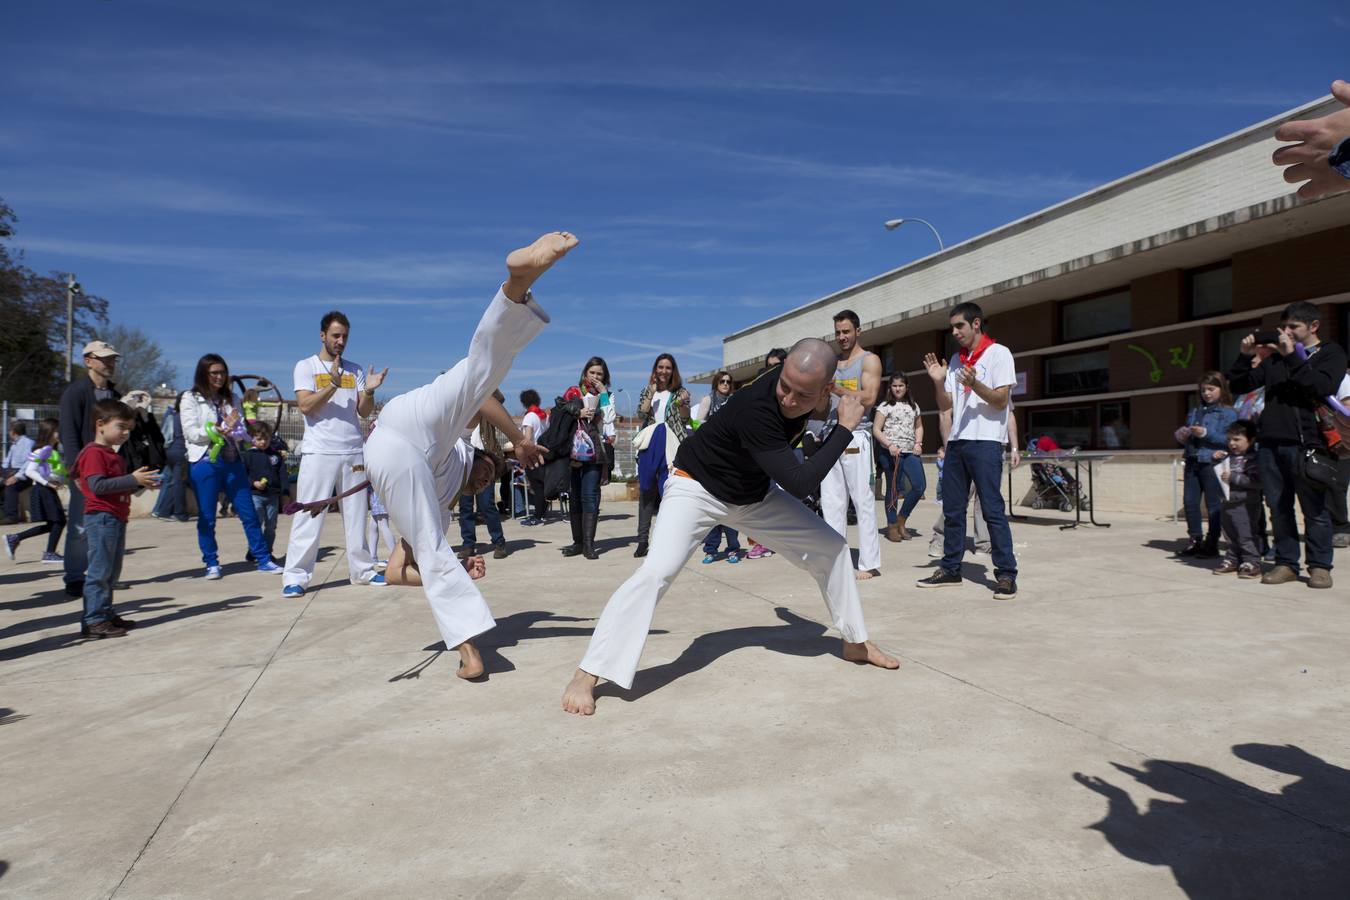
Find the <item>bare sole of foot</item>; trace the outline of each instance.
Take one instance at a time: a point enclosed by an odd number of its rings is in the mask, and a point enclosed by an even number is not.
[[[471,642],[466,641],[457,647],[461,657],[460,666],[456,673],[457,677],[468,680],[480,677],[484,672],[484,667],[480,654]]]
[[[859,643],[852,643],[844,641],[843,646],[843,658],[847,661],[863,664],[873,665],[885,669],[898,669],[900,665],[899,661],[879,649],[870,641]]]
[[[598,681],[598,677],[578,669],[565,691],[562,700],[562,707],[566,712],[581,715],[593,715],[595,711],[594,689]]]
[[[524,301],[525,293],[538,278],[580,242],[571,232],[559,231],[543,235],[529,246],[512,251],[506,259],[509,277],[503,289],[507,297],[518,302]]]

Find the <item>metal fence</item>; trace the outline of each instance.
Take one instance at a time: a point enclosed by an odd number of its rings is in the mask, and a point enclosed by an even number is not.
[[[59,418],[59,406],[54,404],[24,403],[6,400],[0,402],[0,421],[3,425],[3,435],[0,439],[0,459],[8,454],[10,442],[10,426],[12,422],[19,421],[25,424],[28,438],[36,438],[37,422],[45,418]]]

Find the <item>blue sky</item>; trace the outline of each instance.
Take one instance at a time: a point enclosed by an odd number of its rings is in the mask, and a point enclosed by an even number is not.
[[[722,335],[933,251],[933,235],[919,226],[885,233],[883,219],[916,215],[934,222],[949,245],[1319,96],[1345,69],[1350,12],[1329,3],[1234,4],[774,3],[293,2],[150,0],[14,1],[0,9],[0,44],[6,84],[0,140],[0,193],[20,216],[17,241],[36,270],[74,270],[86,288],[110,299],[112,321],[141,328],[159,341],[185,378],[201,352],[220,351],[235,369],[286,379],[295,360],[317,349],[318,316],[336,306],[353,319],[350,359],[391,367],[387,394],[421,385],[463,355],[471,328],[500,279],[504,253],[545,230],[567,228],[584,244],[537,291],[555,324],[522,354],[503,389],[560,393],[592,352],[608,358],[618,386],[636,394],[658,350],[672,350],[687,374],[717,367]]]

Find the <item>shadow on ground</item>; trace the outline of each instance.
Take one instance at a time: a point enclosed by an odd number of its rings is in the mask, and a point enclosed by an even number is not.
[[[262,598],[257,595],[246,595],[190,606],[176,605],[172,597],[141,598],[114,602],[117,613],[134,619],[138,630],[179,620],[239,608]],[[83,609],[77,605],[69,613],[24,622],[0,632],[0,637],[28,633],[39,630],[68,626],[67,632],[0,649],[0,661],[16,659],[47,651],[55,650],[86,643],[80,632],[80,616]],[[144,618],[139,614],[160,612],[164,614]]]
[[[1202,765],[1150,758],[1138,769],[1113,762],[1114,768],[1151,790],[1177,799],[1152,800],[1142,809],[1135,804],[1128,791],[1101,778],[1074,772],[1074,780],[1108,799],[1107,816],[1089,828],[1100,831],[1120,854],[1135,861],[1170,868],[1178,886],[1191,898],[1342,898],[1350,896],[1350,772],[1292,745],[1249,744],[1232,747],[1238,758],[1297,778],[1280,792],[1267,792]]]
[[[596,698],[611,696],[630,702],[640,699],[665,687],[680,678],[705,668],[723,656],[740,649],[755,647],[798,657],[836,656],[842,659],[842,646],[839,639],[826,637],[827,626],[801,617],[783,607],[777,607],[774,612],[784,624],[734,628],[700,635],[672,662],[637,672],[632,690],[626,690],[608,681],[595,689]]]

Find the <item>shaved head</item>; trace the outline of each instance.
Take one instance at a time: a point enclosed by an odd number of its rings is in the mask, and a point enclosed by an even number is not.
[[[831,345],[824,341],[816,338],[805,338],[792,345],[784,365],[793,367],[804,379],[809,379],[817,384],[833,379],[837,364],[837,355]]]
[[[837,364],[837,356],[833,347],[824,341],[812,337],[796,342],[788,353],[778,377],[776,396],[782,414],[790,419],[807,415],[827,398],[832,387]]]

